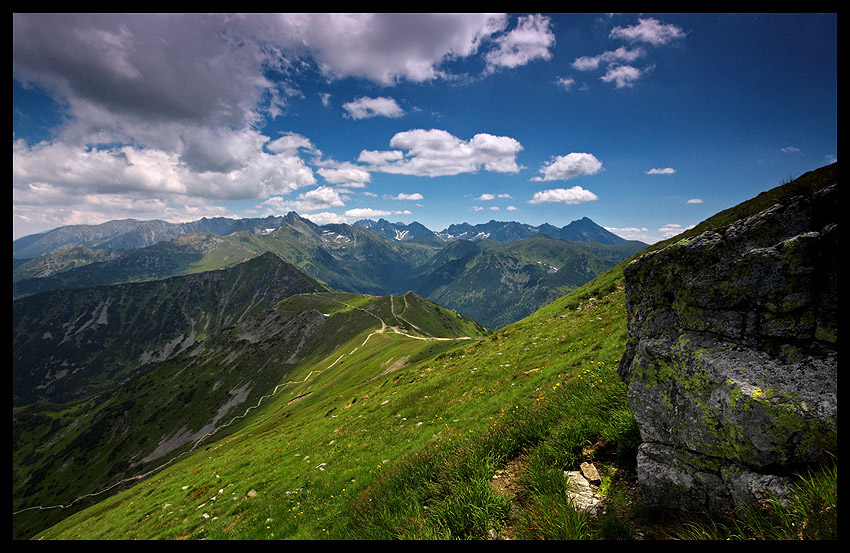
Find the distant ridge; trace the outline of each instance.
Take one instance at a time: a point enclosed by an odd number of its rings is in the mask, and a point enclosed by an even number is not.
[[[17,405],[38,401],[72,401],[81,392],[92,393],[110,388],[130,376],[145,363],[163,360],[191,346],[197,341],[295,294],[326,291],[324,286],[269,251],[234,267],[155,281],[128,283],[80,289],[56,290],[16,300],[13,306],[13,403]]]
[[[201,219],[185,223],[171,223],[160,220],[148,220],[122,219],[95,225],[72,225],[60,227],[50,231],[23,237],[13,241],[13,258],[21,259],[37,257],[73,247],[96,249],[112,249],[121,250],[142,248],[173,239],[184,234],[203,232],[223,236],[240,231],[250,231],[258,234],[278,228],[293,212],[285,216],[271,216],[264,218],[231,219],[222,217]]]
[[[501,222],[493,220],[487,223],[473,225],[466,223],[452,225],[439,234],[443,240],[477,240],[486,239],[502,242],[514,241],[540,234],[563,240],[582,242],[598,242],[604,244],[619,244],[627,241],[600,226],[585,216],[561,228],[548,224],[543,224],[537,227],[516,222]]]
[[[271,233],[283,224],[292,227],[337,229],[340,225],[319,226],[294,212],[290,212],[285,215],[260,218],[231,219],[222,217],[201,219],[185,223],[171,223],[160,220],[141,221],[133,219],[116,220],[96,225],[69,225],[41,233],[26,236],[13,241],[12,255],[16,259],[29,259],[72,248],[129,250],[146,247],[190,233],[208,233],[223,236],[242,231],[261,235]],[[491,221],[487,223],[472,225],[468,223],[454,224],[440,232],[434,232],[418,222],[407,224],[380,219],[376,221],[368,219],[356,221],[353,225],[373,231],[391,240],[402,241],[420,240],[446,242],[457,240],[479,240],[486,239],[502,242],[514,241],[540,234],[564,240],[609,244],[619,244],[627,241],[608,231],[585,217],[560,228],[546,223],[537,227],[523,223]]]

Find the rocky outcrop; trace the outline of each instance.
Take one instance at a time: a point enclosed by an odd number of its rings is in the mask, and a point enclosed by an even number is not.
[[[837,450],[838,248],[838,189],[836,164],[831,185],[789,196],[762,210],[734,222],[679,241],[635,260],[625,270],[629,338],[617,372],[627,385],[629,398],[643,441],[638,454],[638,477],[648,504],[690,511],[726,509],[740,506],[769,494],[784,495],[791,472],[817,463]]]

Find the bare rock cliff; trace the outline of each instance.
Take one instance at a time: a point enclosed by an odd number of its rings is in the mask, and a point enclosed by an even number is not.
[[[648,503],[688,511],[730,509],[763,497],[767,491],[781,496],[787,489],[789,474],[837,453],[838,262],[838,189],[836,164],[833,184],[783,199],[770,207],[727,225],[687,238],[639,258],[625,269],[629,338],[618,371],[625,383],[642,438],[638,456],[638,476]]]

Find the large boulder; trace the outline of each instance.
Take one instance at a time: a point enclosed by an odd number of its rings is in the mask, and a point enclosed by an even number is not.
[[[760,211],[731,223],[682,240],[632,261],[625,269],[629,338],[617,372],[627,384],[629,399],[642,436],[637,462],[638,477],[649,504],[690,511],[736,508],[770,494],[781,496],[787,491],[790,474],[837,452],[838,244],[838,187],[836,166],[833,184],[784,199]]]

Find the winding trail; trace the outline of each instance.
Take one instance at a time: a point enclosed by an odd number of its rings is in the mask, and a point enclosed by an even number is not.
[[[323,370],[312,369],[301,381],[290,381],[278,384],[271,393],[261,396],[255,405],[248,407],[243,414],[235,416],[228,422],[214,429],[194,442],[191,448],[179,454],[162,464],[146,472],[120,480],[99,491],[81,495],[65,504],[45,506],[40,505],[28,507],[12,512],[12,516],[31,510],[46,510],[58,508],[65,509],[71,507],[82,499],[93,497],[103,494],[122,484],[139,481],[170,465],[182,457],[192,452],[200,446],[202,442],[219,431],[244,418],[253,410],[261,406],[263,401],[277,394],[279,390],[294,384],[302,384],[306,382],[315,374],[319,374],[331,368],[346,356],[350,356],[366,344],[371,337],[377,334],[391,333],[401,335],[412,339],[434,341],[470,340],[475,338],[467,336],[452,338],[445,338],[429,336],[418,336],[402,332],[398,327],[388,326],[382,318],[372,312],[357,306],[353,306],[335,298],[330,299],[351,309],[358,309],[376,318],[381,323],[381,328],[369,333],[360,345],[355,347],[347,353],[341,354],[336,360]],[[394,304],[394,295],[389,295],[392,315],[400,325],[402,321],[415,329],[420,330],[416,326],[396,314]],[[405,311],[407,308],[407,302],[405,297]]]

